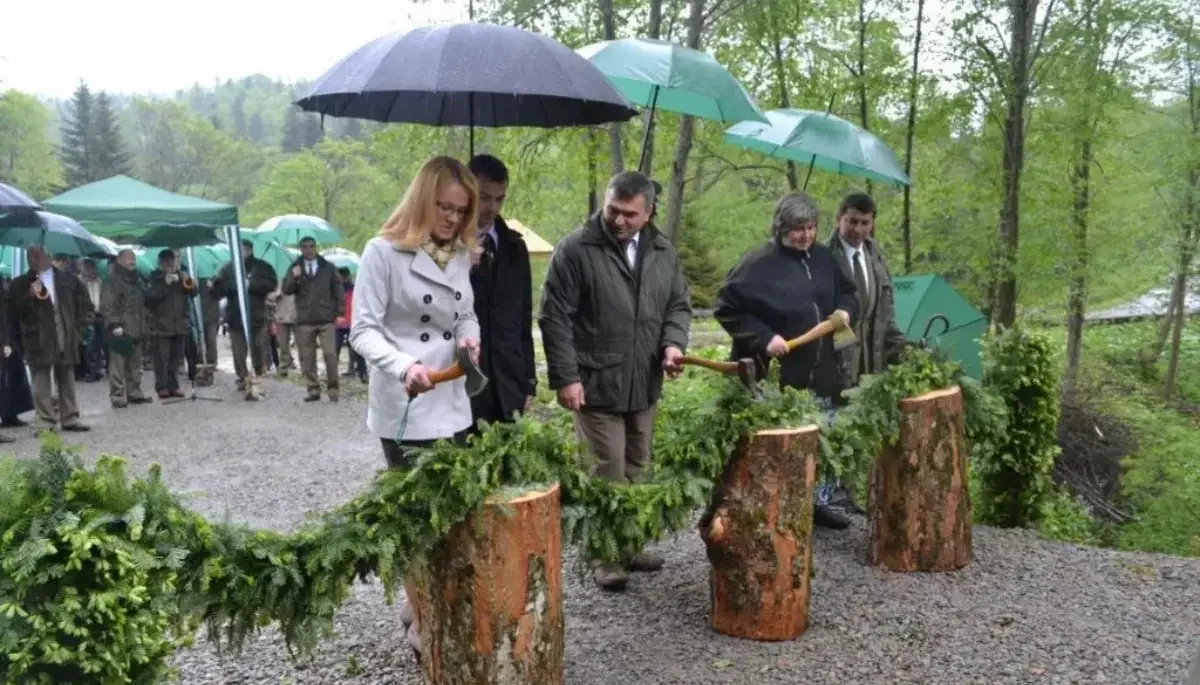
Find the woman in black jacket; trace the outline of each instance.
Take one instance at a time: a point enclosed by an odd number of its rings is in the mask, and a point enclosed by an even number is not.
[[[716,299],[715,317],[733,339],[732,358],[754,358],[762,378],[771,359],[779,359],[781,385],[812,391],[827,410],[832,411],[840,387],[837,356],[830,338],[823,338],[789,353],[785,342],[804,333],[831,316],[841,317],[847,326],[852,326],[857,316],[856,286],[838,266],[829,248],[816,242],[819,213],[816,203],[804,193],[790,193],[779,200],[774,211],[771,240],[745,255],[728,273]],[[814,523],[828,527],[845,528],[849,521],[826,506],[833,484],[823,484],[819,490]]]

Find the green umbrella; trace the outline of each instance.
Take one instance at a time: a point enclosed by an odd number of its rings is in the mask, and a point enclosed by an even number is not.
[[[765,116],[739,82],[720,64],[706,53],[661,40],[641,38],[626,38],[592,44],[579,49],[577,53],[590,60],[630,102],[650,108],[651,118],[643,145],[643,162],[655,110],[660,109],[720,122],[767,121]]]
[[[115,254],[110,242],[102,243],[78,222],[68,217],[45,211],[8,214],[0,218],[0,245],[22,248],[39,246],[51,254],[65,254],[75,257],[85,257],[104,258]]]
[[[276,241],[285,246],[291,246],[298,245],[301,239],[311,236],[318,244],[327,245],[335,244],[343,240],[339,230],[321,218],[307,215],[289,214],[274,217],[267,220],[254,231],[255,236],[267,234]]]
[[[858,177],[899,186],[912,184],[892,151],[875,135],[835,115],[826,112],[798,109],[780,109],[766,112],[769,124],[746,120],[731,127],[725,132],[725,142],[758,151],[770,156],[809,165],[810,174],[813,167],[820,167],[844,175]]]
[[[359,267],[359,257],[351,252],[345,251],[332,252],[327,251],[322,254],[326,259],[337,267],[345,267],[349,269],[352,274],[356,275]]]

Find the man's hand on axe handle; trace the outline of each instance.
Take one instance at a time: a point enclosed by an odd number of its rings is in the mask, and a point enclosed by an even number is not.
[[[850,325],[850,317],[847,311],[839,310],[834,310],[833,317],[840,319],[841,323],[844,328],[848,328]]]
[[[407,370],[404,377],[405,388],[410,397],[414,397],[419,394],[428,390],[432,389],[433,385],[429,378],[428,369],[423,365],[419,363],[413,363]]]
[[[463,337],[458,342],[458,347],[467,349],[469,351],[472,362],[477,366],[479,365],[480,346],[480,342],[478,339],[470,337]]]
[[[778,358],[787,355],[789,352],[787,341],[779,335],[775,335],[768,343],[766,349],[766,356],[773,358]]]
[[[682,351],[673,346],[666,346],[663,351],[662,366],[665,373],[672,378],[677,378],[681,373],[683,369],[682,359],[683,355]]]

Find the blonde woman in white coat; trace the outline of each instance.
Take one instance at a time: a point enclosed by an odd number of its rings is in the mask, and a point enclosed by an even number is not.
[[[367,424],[372,433],[380,439],[389,468],[411,468],[413,448],[425,447],[440,439],[461,440],[473,421],[464,378],[430,387],[429,372],[452,365],[458,348],[467,348],[476,360],[479,352],[479,326],[474,313],[469,253],[474,246],[478,196],[477,183],[465,165],[452,157],[439,156],[426,162],[377,237],[368,242],[362,253],[356,282],[350,342],[370,366]]]

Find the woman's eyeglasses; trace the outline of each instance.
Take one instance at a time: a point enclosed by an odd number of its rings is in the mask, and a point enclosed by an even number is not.
[[[450,203],[449,203],[439,201],[435,203],[440,212],[447,214],[452,214],[457,216],[461,219],[466,217],[470,208],[469,207],[460,207]]]

